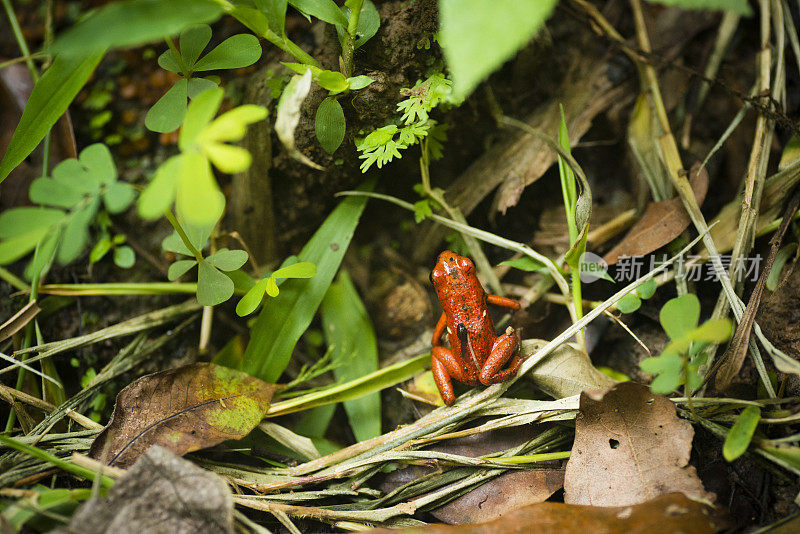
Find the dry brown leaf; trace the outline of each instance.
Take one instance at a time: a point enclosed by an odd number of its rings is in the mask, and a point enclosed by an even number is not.
[[[77,511],[67,527],[58,530],[55,534],[99,534],[112,532],[116,534],[140,534],[160,532],[186,534],[205,533],[212,534],[233,532],[233,498],[227,485],[221,477],[176,456],[164,448],[155,446],[136,462],[134,466],[118,480],[105,498],[89,500]]]
[[[188,366],[156,373],[140,378],[119,392],[109,425],[97,436],[90,450],[90,456],[111,465],[122,467],[130,466],[153,445],[160,445],[179,455],[215,445],[225,440],[242,438],[250,432],[262,419],[278,386],[264,382],[239,371],[208,363],[197,363]]]
[[[643,256],[667,244],[677,237],[687,228],[691,221],[679,197],[670,200],[652,203],[648,204],[642,216],[619,243],[602,258],[610,265],[616,263],[621,256]],[[698,175],[699,165],[697,162],[692,168],[690,174],[690,182],[698,204],[702,206],[708,187],[708,175],[705,169]]]
[[[543,391],[554,398],[558,399],[578,394],[586,390],[607,389],[617,382],[594,367],[588,355],[574,344],[566,343],[556,349],[540,363],[535,366],[527,376]],[[530,339],[521,341],[521,353],[529,355],[534,353],[547,343],[541,340]]]
[[[567,464],[565,479],[565,502],[572,504],[589,504],[597,506],[621,506],[641,503],[667,493],[680,492],[697,499],[714,500],[714,495],[705,491],[694,467],[688,465],[694,432],[690,422],[678,418],[673,403],[664,396],[652,394],[646,386],[626,381],[606,391],[581,393],[579,414],[576,419],[576,434],[571,456]]]
[[[794,265],[791,272],[771,294],[767,293],[763,299],[757,315],[757,321],[767,338],[773,342],[776,347],[795,359],[800,358],[800,321],[798,321],[798,310],[800,310],[800,266]]]
[[[715,509],[689,499],[678,492],[658,497],[648,502],[632,506],[602,507],[546,502],[531,505],[508,513],[501,518],[488,523],[455,526],[447,525],[433,525],[394,530],[378,529],[367,531],[375,534],[425,533],[430,534],[502,534],[506,533],[545,534],[563,533],[622,534],[678,533],[687,534],[711,534],[725,526],[725,520],[714,515]]]

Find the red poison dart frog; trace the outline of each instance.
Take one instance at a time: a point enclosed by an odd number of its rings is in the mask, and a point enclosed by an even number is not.
[[[513,329],[509,326],[502,335],[498,336],[486,305],[491,304],[515,310],[520,309],[520,304],[515,300],[491,294],[487,295],[476,276],[474,264],[470,259],[445,250],[439,256],[430,278],[436,290],[443,312],[433,332],[431,358],[433,376],[445,404],[450,405],[455,401],[452,379],[468,385],[493,384],[507,380],[515,374],[522,361],[518,353],[519,343]],[[442,338],[446,329],[450,348],[443,347]]]

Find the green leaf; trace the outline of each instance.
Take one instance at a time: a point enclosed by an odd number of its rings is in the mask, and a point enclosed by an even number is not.
[[[89,226],[97,211],[99,202],[95,200],[88,206],[71,214],[66,224],[62,233],[61,242],[58,249],[57,258],[60,264],[65,265],[76,259],[89,241]]]
[[[311,278],[316,274],[317,270],[315,264],[308,262],[299,262],[280,268],[272,273],[271,277],[276,279],[287,278]]]
[[[199,23],[209,23],[215,21],[223,13],[223,7],[212,0],[127,0],[111,3],[98,9],[76,24],[57,39],[51,49],[52,53],[67,55],[99,52],[108,48],[135,46],[150,42],[163,40],[165,35],[173,35],[190,26]]]
[[[217,112],[222,102],[224,94],[224,90],[220,88],[215,88],[203,92],[196,96],[189,105],[187,110],[185,119],[179,137],[179,147],[181,151],[185,151],[191,148],[196,142],[197,138],[200,134],[209,124]]]
[[[365,75],[360,75],[355,77],[347,78],[346,80],[350,89],[353,90],[359,90],[364,88],[370,85],[375,80]]]
[[[313,78],[322,88],[323,88],[331,92],[331,94],[336,94],[348,89],[349,85],[346,78],[342,73],[337,71],[323,70]]]
[[[80,164],[99,184],[108,185],[113,184],[117,179],[117,170],[110,152],[107,146],[102,143],[95,143],[83,149],[79,155],[78,160]],[[96,188],[92,187],[93,191]]]
[[[678,388],[682,382],[683,359],[678,353],[665,350],[657,357],[646,358],[640,362],[641,369],[646,373],[658,375],[651,384],[651,390],[653,393],[666,394],[671,392]]]
[[[254,105],[243,105],[235,108],[224,113],[214,120],[202,133],[199,137],[201,143],[208,141],[237,141],[242,139],[246,132],[246,128],[249,124],[263,120],[267,116],[268,112],[264,106]]]
[[[304,14],[312,16],[329,23],[341,26],[343,28],[347,28],[348,21],[340,9],[333,0],[288,0],[290,4]]]
[[[175,197],[175,193],[178,182],[183,160],[179,154],[168,159],[158,167],[152,180],[140,195],[138,203],[138,214],[145,219],[154,219],[163,216],[165,210],[170,207]]]
[[[107,237],[98,241],[95,245],[90,252],[89,256],[90,264],[96,263],[102,259],[112,248],[112,241]]]
[[[693,293],[689,293],[669,300],[662,308],[659,315],[661,325],[671,340],[677,340],[683,338],[685,334],[697,327],[700,315],[700,304],[698,298]]]
[[[434,214],[433,213],[430,201],[428,199],[424,199],[414,203],[413,207],[414,209],[414,218],[416,223],[419,224],[427,218]]]
[[[759,422],[761,416],[761,412],[759,408],[755,406],[747,406],[739,415],[726,437],[723,447],[723,456],[729,463],[741,456],[748,448]]]
[[[261,302],[265,293],[267,285],[267,279],[261,279],[244,295],[237,304],[236,309],[237,315],[242,316],[248,315],[256,310],[258,306]]]
[[[197,260],[188,260],[179,260],[172,263],[169,267],[167,276],[169,281],[174,281],[178,279],[186,273],[191,269],[198,263]]]
[[[354,48],[358,49],[376,34],[380,26],[380,15],[373,3],[369,0],[364,0],[355,33]],[[342,27],[336,26],[337,33],[343,49],[346,45],[346,40],[347,34],[346,27]],[[350,7],[346,5],[341,8],[345,17],[349,19],[351,11]]]
[[[535,35],[555,6],[557,0],[520,1],[516,0],[439,0],[440,40],[447,64],[451,72],[457,96],[464,97],[471,93],[475,86],[509,59]]]
[[[655,280],[651,278],[641,284],[636,288],[636,292],[641,299],[647,300],[653,296],[658,286]]]
[[[270,276],[266,281],[266,294],[271,297],[277,297],[279,294],[279,289],[277,285],[274,277]]]
[[[225,272],[235,270],[243,266],[248,258],[248,254],[243,250],[235,250],[221,249],[214,254],[205,259],[213,266]]]
[[[101,52],[87,57],[71,58],[56,57],[52,63],[35,85],[28,100],[19,123],[0,163],[0,182],[35,149],[58,119],[67,109],[69,105],[86,82],[103,56]]]
[[[629,313],[633,313],[634,311],[638,310],[641,305],[641,301],[639,297],[634,293],[628,293],[620,299],[617,303],[617,307],[620,312],[625,314]]]
[[[37,204],[41,204],[65,208],[70,208],[80,202],[83,198],[84,192],[72,181],[57,180],[44,177],[40,177],[33,181],[29,190],[29,196],[32,202]]]
[[[15,261],[24,256],[34,249],[41,238],[48,234],[48,227],[41,227],[35,228],[0,242],[0,265],[4,265]],[[58,234],[54,231],[54,235]]]
[[[202,146],[204,153],[215,167],[224,173],[231,174],[242,172],[248,169],[252,161],[252,157],[248,150],[244,148],[220,143],[207,143]]]
[[[113,261],[118,267],[127,269],[133,266],[135,262],[135,251],[129,246],[122,246],[114,248],[113,257]]]
[[[42,277],[50,267],[55,257],[56,250],[59,244],[61,236],[61,226],[56,226],[46,233],[36,245],[33,257],[29,263],[25,270],[24,275],[28,280],[32,280],[37,276]]]
[[[344,138],[346,125],[345,118],[341,105],[335,98],[328,97],[322,101],[316,112],[315,124],[316,136],[322,146],[328,153],[333,154],[341,144]]]
[[[301,63],[286,62],[282,62],[282,64],[298,74],[303,75],[308,71],[311,71],[312,76],[317,76],[324,70],[319,67],[313,65],[309,65]]]
[[[747,0],[647,0],[648,2],[679,7],[686,9],[718,10],[734,12],[744,16],[752,16],[752,11]]]
[[[198,265],[197,301],[204,306],[213,306],[224,302],[230,298],[234,292],[234,283],[230,278],[218,270],[205,260],[201,260]]]
[[[195,152],[186,152],[180,156],[181,162],[175,204],[178,215],[188,223],[192,225],[205,225],[218,221],[224,211],[225,199],[212,174],[208,160],[202,154]]]
[[[7,239],[27,234],[34,230],[46,230],[51,226],[60,223],[65,216],[64,212],[58,209],[38,207],[22,207],[18,208],[13,208],[0,213],[0,239]]]
[[[219,84],[210,78],[191,78],[188,82],[188,98],[193,99],[204,91],[217,88]]]
[[[366,310],[358,293],[346,271],[341,271],[336,282],[329,287],[321,306],[323,330],[328,344],[332,351],[332,360],[338,364],[333,370],[337,383],[345,383],[378,370],[378,350],[374,330]],[[381,411],[380,394],[376,392],[358,399],[345,402],[344,407],[354,434],[357,441],[364,441],[381,434]]]
[[[278,35],[280,36],[284,35],[285,29],[285,22],[287,6],[287,0],[257,0],[256,5],[265,15],[270,29]]]
[[[547,267],[542,263],[524,255],[523,257],[504,261],[499,264],[502,265],[507,265],[520,270],[528,272],[543,272],[547,271]]]
[[[238,34],[228,38],[212,50],[196,63],[194,67],[194,71],[202,71],[224,69],[233,69],[245,67],[254,64],[261,56],[262,50],[258,38],[251,34]]]
[[[168,49],[159,56],[157,61],[160,67],[168,71],[172,72],[176,74],[180,74],[180,67],[172,49]]]
[[[773,264],[766,281],[766,286],[770,291],[774,291],[777,287],[780,280],[780,275],[784,266],[790,257],[797,251],[798,243],[790,243],[779,250],[776,255]]]
[[[688,332],[683,339],[692,342],[697,341],[715,343],[721,343],[728,340],[732,333],[732,322],[727,318],[721,318],[717,319],[711,319],[705,322],[699,327]]]
[[[180,79],[150,108],[145,117],[145,126],[151,131],[163,133],[171,132],[180,127],[184,120],[187,111],[188,83],[186,79]]]
[[[188,28],[181,32],[179,43],[181,57],[187,69],[191,72],[195,70],[195,64],[203,51],[210,41],[212,34],[211,28],[206,23]],[[181,73],[185,76],[189,73]]]
[[[339,266],[366,203],[366,198],[352,196],[343,200],[318,229],[298,256],[301,261],[315,263],[317,274],[311,279],[290,279],[285,282],[279,295],[263,307],[251,331],[251,338],[246,350],[243,370],[255,377],[273,377],[273,381],[280,377],[288,362],[295,345],[312,320]]]
[[[115,214],[120,213],[129,207],[135,197],[136,193],[132,185],[125,182],[121,182],[117,181],[110,185],[103,196],[104,204],[109,213]]]

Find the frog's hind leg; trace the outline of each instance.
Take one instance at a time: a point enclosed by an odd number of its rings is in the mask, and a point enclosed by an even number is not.
[[[498,383],[506,380],[515,375],[523,360],[518,356],[519,343],[514,331],[510,326],[503,335],[497,337],[494,343],[491,351],[480,372],[479,379],[482,384],[487,385]]]
[[[468,384],[474,384],[475,380],[468,376],[461,364],[449,348],[438,346],[433,346],[431,352],[432,373],[436,384],[443,399],[447,405],[453,404],[455,397],[454,390],[452,384],[452,379]]]

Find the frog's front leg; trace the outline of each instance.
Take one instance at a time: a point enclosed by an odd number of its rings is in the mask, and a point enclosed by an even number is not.
[[[497,337],[494,343],[489,356],[484,363],[478,378],[482,384],[487,385],[498,383],[507,380],[516,373],[522,361],[519,355],[515,355],[519,348],[519,343],[512,327],[508,327],[503,335]],[[509,367],[503,368],[507,362]]]

